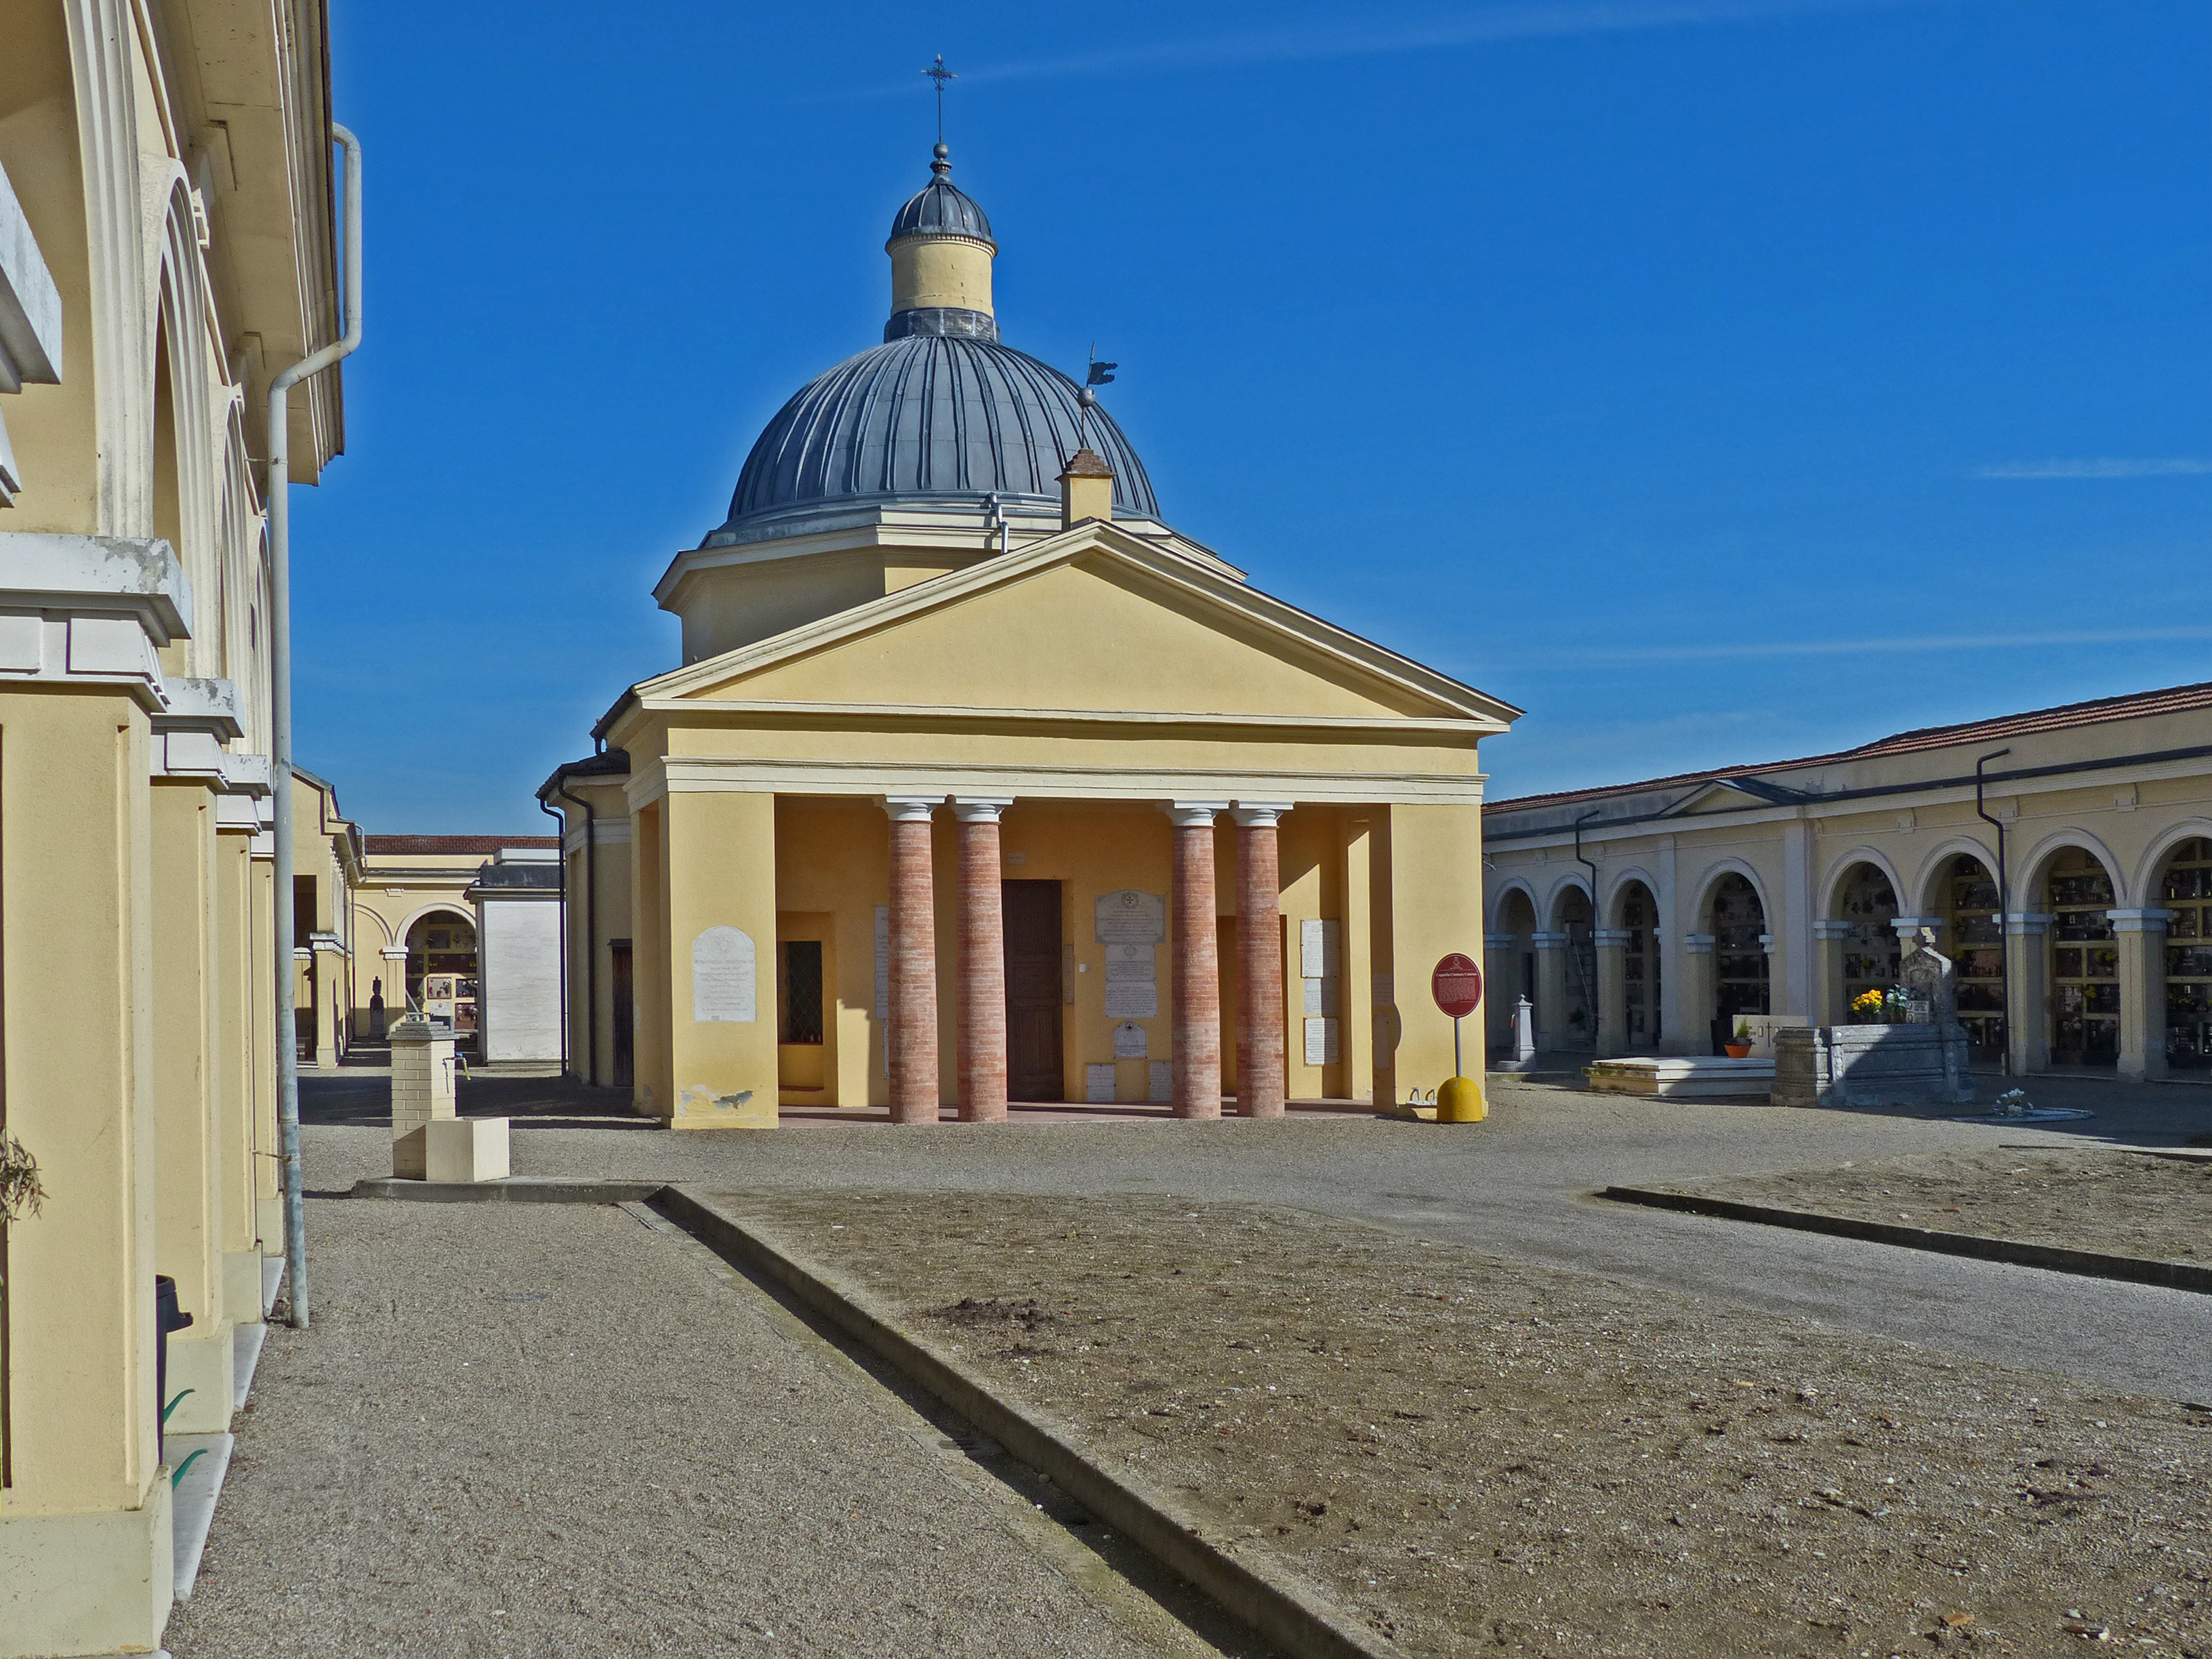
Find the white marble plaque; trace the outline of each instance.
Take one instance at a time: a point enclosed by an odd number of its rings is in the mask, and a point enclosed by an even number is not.
[[[1340,973],[1340,928],[1338,921],[1308,919],[1300,922],[1301,976],[1310,978],[1334,977]]]
[[[1087,1103],[1114,1103],[1116,1099],[1116,1067],[1113,1063],[1097,1064],[1085,1065],[1085,1099]]]
[[[1166,1060],[1153,1060],[1149,1063],[1148,1081],[1148,1103],[1171,1103],[1173,1099],[1172,1063]]]
[[[1107,980],[1109,983],[1135,981],[1153,982],[1157,975],[1157,949],[1151,944],[1109,944],[1105,947]]]
[[[1395,1006],[1395,975],[1385,972],[1378,972],[1372,975],[1372,1001],[1379,1007]]]
[[[1310,1066],[1334,1065],[1340,1062],[1339,1021],[1329,1018],[1308,1018],[1304,1022],[1304,1063]]]
[[[1340,981],[1335,979],[1309,979],[1303,980],[1304,1014],[1309,1017],[1334,1017],[1339,1013],[1338,1003]]]
[[[1146,1019],[1158,1018],[1158,985],[1152,980],[1115,981],[1109,979],[1105,988],[1103,1012],[1108,1018],[1117,1020]]]
[[[695,1023],[752,1022],[757,1018],[756,948],[750,937],[734,927],[719,926],[704,930],[694,939],[691,949]]]
[[[1096,940],[1100,943],[1158,944],[1166,939],[1166,896],[1133,890],[1121,890],[1099,896],[1094,905]]]
[[[1131,1021],[1115,1026],[1113,1034],[1113,1052],[1115,1060],[1141,1060],[1148,1057],[1149,1050],[1148,1034],[1144,1027]]]

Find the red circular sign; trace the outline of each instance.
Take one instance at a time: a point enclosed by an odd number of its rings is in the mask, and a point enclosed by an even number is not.
[[[1439,1010],[1456,1019],[1473,1013],[1481,1001],[1482,979],[1480,967],[1464,954],[1452,953],[1441,959],[1432,972],[1431,994]]]

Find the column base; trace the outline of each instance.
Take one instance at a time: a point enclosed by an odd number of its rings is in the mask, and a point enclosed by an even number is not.
[[[166,1383],[170,1401],[179,1401],[165,1424],[168,1433],[209,1434],[228,1432],[234,1400],[235,1347],[231,1321],[211,1322],[203,1316],[194,1326],[168,1337]]]
[[[0,1659],[156,1651],[173,1602],[176,1573],[170,1476],[166,1469],[156,1474],[143,1504],[137,1510],[84,1514],[0,1516]]]
[[[258,1197],[255,1201],[256,1231],[263,1256],[281,1258],[285,1255],[283,1204],[280,1197]]]
[[[224,1253],[222,1266],[223,1304],[228,1322],[234,1326],[259,1322],[264,1319],[262,1253],[258,1249]]]

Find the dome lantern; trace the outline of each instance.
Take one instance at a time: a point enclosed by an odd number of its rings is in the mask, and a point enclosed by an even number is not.
[[[921,334],[961,336],[995,341],[999,337],[992,301],[992,263],[997,251],[988,219],[978,204],[951,183],[948,147],[941,140],[934,146],[931,181],[905,203],[895,216],[886,248],[892,263],[892,313],[884,330],[885,341]]]

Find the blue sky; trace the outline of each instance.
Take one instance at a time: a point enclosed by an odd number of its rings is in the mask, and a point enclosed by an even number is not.
[[[787,7],[544,3],[527,9],[339,0],[333,46],[337,110],[367,149],[367,343],[346,368],[349,453],[294,500],[300,754],[369,831],[518,832],[544,829],[531,794],[627,684],[677,663],[677,627],[648,592],[672,555],[719,523],[753,436],[801,382],[881,335],[890,215],[924,180],[934,123],[923,64],[945,53],[955,175],[994,218],[1000,316],[1009,343],[1068,368],[1092,342],[1123,366],[1109,404],[1144,457],[1166,516],[1282,596],[1528,709],[1511,735],[1484,746],[1492,798],[1844,747],[1904,728],[2212,677],[2212,276],[2211,7],[2188,0],[1472,0],[1457,4]]]

